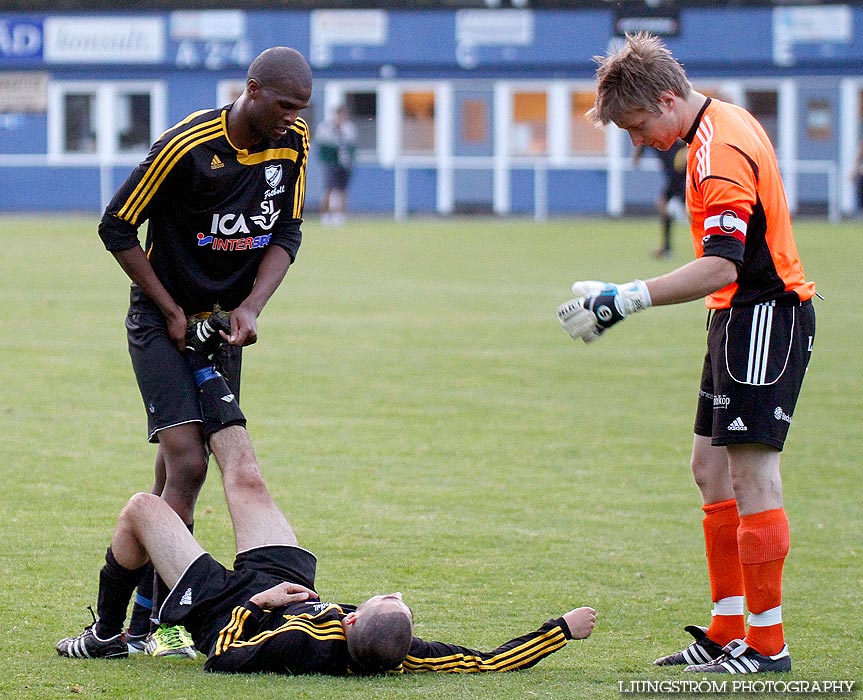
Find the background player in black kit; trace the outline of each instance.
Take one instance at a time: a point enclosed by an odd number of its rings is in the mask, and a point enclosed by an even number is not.
[[[193,113],[161,135],[148,154],[118,190],[102,217],[98,235],[132,281],[131,300],[126,323],[132,364],[148,416],[149,441],[158,443],[153,493],[161,496],[191,530],[196,499],[206,475],[208,456],[201,434],[201,416],[192,376],[182,354],[188,319],[212,312],[215,306],[231,311],[229,330],[217,362],[237,400],[240,387],[241,347],[257,342],[257,317],[283,279],[300,246],[309,137],[308,125],[297,114],[309,104],[313,78],[308,64],[299,52],[287,47],[273,47],[260,54],[249,67],[244,93],[230,106]],[[130,628],[130,650],[145,648],[152,594],[144,577]],[[180,630],[159,629],[146,650],[156,655],[178,653],[195,656],[188,639]],[[138,227],[149,221],[144,248],[138,240]]]
[[[141,492],[130,499],[121,514],[100,575],[97,619],[79,635],[59,640],[56,649],[61,656],[76,658],[121,658],[129,655],[123,631],[127,607],[141,570],[150,560],[172,590],[160,610],[160,620],[187,625],[198,648],[208,655],[204,670],[233,673],[329,674],[376,673],[397,669],[407,672],[460,672],[507,671],[530,667],[567,644],[567,640],[589,637],[595,625],[595,611],[588,607],[577,608],[543,624],[539,629],[514,639],[487,653],[441,642],[428,642],[413,636],[413,613],[398,593],[374,596],[358,606],[322,602],[315,590],[316,556],[299,546],[291,526],[269,495],[239,411],[218,400],[225,386],[221,376],[199,382],[210,447],[222,471],[225,496],[235,532],[237,554],[233,570],[226,569],[206,552],[163,499]]]
[[[657,257],[671,257],[673,246],[673,223],[679,214],[681,219],[686,207],[686,144],[682,139],[678,139],[667,151],[649,148],[660,161],[664,180],[662,189],[656,199],[656,204],[660,219],[661,231],[661,245],[653,254]],[[633,165],[637,166],[647,146],[639,146],[633,150]]]

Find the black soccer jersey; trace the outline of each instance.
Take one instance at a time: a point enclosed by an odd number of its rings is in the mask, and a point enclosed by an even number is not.
[[[349,657],[341,620],[356,607],[322,602],[308,601],[265,612],[251,602],[234,608],[229,622],[221,631],[205,666],[206,671],[233,673],[269,672],[294,675],[308,673],[343,675],[350,673]],[[483,652],[461,646],[414,638],[407,657],[399,670],[406,672],[445,672],[462,673],[492,671],[507,671],[531,667],[547,656],[565,646],[570,636],[565,621],[561,618],[546,622],[540,629],[512,640],[490,652]]]
[[[158,278],[187,315],[212,310],[215,303],[230,311],[240,304],[252,289],[260,260],[268,245],[279,245],[294,259],[300,244],[309,138],[308,125],[300,118],[279,140],[264,140],[251,151],[234,147],[228,136],[227,124],[231,106],[194,113],[161,135],[143,160],[116,193],[103,216],[98,231],[108,251],[122,251],[138,244],[138,227],[148,219],[145,250]]]

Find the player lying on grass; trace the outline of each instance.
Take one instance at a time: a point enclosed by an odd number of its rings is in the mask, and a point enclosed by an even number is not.
[[[101,571],[97,606],[98,618],[78,636],[61,640],[56,647],[61,656],[84,658],[119,658],[128,654],[123,632],[127,608],[143,567],[150,561],[171,590],[159,611],[160,623],[183,624],[192,635],[196,648],[208,655],[204,670],[237,673],[269,672],[287,674],[318,673],[335,675],[379,673],[396,669],[408,672],[459,672],[504,671],[527,668],[566,645],[567,640],[588,638],[594,628],[596,612],[588,607],[577,608],[487,653],[441,642],[428,642],[413,636],[413,614],[399,593],[374,596],[358,606],[323,602],[315,591],[316,557],[299,546],[293,530],[267,491],[238,405],[220,401],[229,389],[201,352],[188,354],[196,372],[209,446],[221,469],[225,495],[235,534],[237,555],[231,571],[207,554],[172,508],[161,498],[147,493],[134,494],[122,511]]]

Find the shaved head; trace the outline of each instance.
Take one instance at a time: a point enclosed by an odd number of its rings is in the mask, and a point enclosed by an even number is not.
[[[262,52],[250,65],[247,74],[247,79],[253,79],[261,86],[283,89],[287,92],[292,86],[311,91],[312,81],[312,72],[308,63],[301,53],[293,48],[280,46],[269,48]]]

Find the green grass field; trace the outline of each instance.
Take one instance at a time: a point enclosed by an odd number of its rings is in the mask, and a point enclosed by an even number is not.
[[[260,342],[245,353],[243,404],[270,490],[294,523],[301,543],[319,556],[318,587],[324,599],[356,603],[375,593],[401,590],[416,613],[418,635],[488,649],[578,605],[596,606],[600,619],[592,639],[572,643],[530,671],[510,674],[349,678],[221,677],[202,673],[201,662],[132,657],[127,661],[72,661],[56,656],[54,642],[88,625],[100,567],[117,513],[131,493],[150,489],[154,449],[145,442],[145,417],[124,344],[127,279],[95,235],[97,217],[0,217],[0,362],[4,368],[0,405],[0,650],[3,656],[0,697],[28,699],[111,698],[182,700],[219,698],[412,699],[620,698],[619,683],[682,678],[681,672],[652,668],[651,660],[686,643],[683,624],[706,624],[709,604],[697,492],[688,469],[692,417],[705,337],[701,302],[641,313],[588,348],[560,331],[555,314],[573,279],[604,278],[619,281],[658,274],[689,259],[688,234],[678,231],[678,254],[668,262],[649,257],[659,235],[654,219],[555,221],[539,225],[527,220],[357,221],[337,230],[308,223],[297,264],[259,320]],[[802,221],[796,231],[807,274],[819,284],[817,344],[783,460],[786,506],[792,526],[792,550],[786,565],[784,615],[797,680],[863,680],[860,462],[863,457],[863,384],[859,284],[860,225]],[[216,557],[230,563],[233,542],[215,465],[199,500],[195,534]]]

